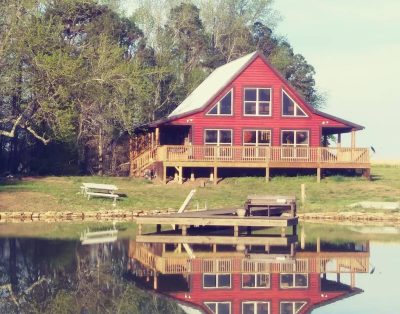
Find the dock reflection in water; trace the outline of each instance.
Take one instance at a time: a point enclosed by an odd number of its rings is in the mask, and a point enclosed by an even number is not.
[[[129,253],[130,261],[129,268],[136,281],[146,287],[168,296],[180,302],[208,313],[226,314],[231,313],[255,313],[259,314],[272,313],[290,314],[295,313],[309,313],[313,309],[363,292],[356,287],[355,273],[369,273],[369,242],[357,243],[352,242],[335,245],[318,241],[314,244],[298,245],[291,241],[285,245],[273,244],[261,235],[257,244],[257,238],[253,236],[250,243],[246,243],[246,237],[240,237],[240,245],[221,244],[221,236],[208,235],[208,244],[197,244],[196,236],[182,237],[184,241],[180,242],[178,235],[173,242],[159,241],[152,241],[152,236],[140,237],[138,241],[130,241]]]

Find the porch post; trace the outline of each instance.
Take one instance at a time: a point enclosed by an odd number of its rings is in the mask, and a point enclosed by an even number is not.
[[[163,178],[162,178],[163,180],[163,184],[166,184],[167,182],[167,168],[164,164],[163,167]]]
[[[213,178],[214,176],[213,181],[214,185],[218,184],[217,183],[218,178],[217,173],[217,168],[218,167],[214,166],[214,170],[213,174],[214,172]]]
[[[270,171],[269,167],[266,167],[266,173],[265,178],[266,182],[269,182],[270,178]]]
[[[155,130],[155,144],[157,147],[160,143],[160,130],[158,126]]]
[[[321,168],[317,168],[317,182],[320,183],[321,179]]]
[[[355,135],[355,131],[356,130],[352,129],[351,134],[351,148],[353,149],[355,148],[356,140]]]
[[[341,146],[341,133],[338,133],[337,136],[337,147],[340,148]]]

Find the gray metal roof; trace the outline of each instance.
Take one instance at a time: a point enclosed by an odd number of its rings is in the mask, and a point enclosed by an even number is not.
[[[212,72],[167,118],[184,115],[186,113],[198,110],[207,104],[211,97],[215,97],[234,77],[239,71],[258,53],[256,51],[226,64],[219,67]]]

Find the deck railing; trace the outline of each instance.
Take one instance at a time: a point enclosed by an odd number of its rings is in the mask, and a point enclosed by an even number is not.
[[[265,146],[267,147],[237,146],[226,146],[166,145],[158,147],[157,159],[161,161],[172,162],[177,161],[181,162],[188,161],[200,161],[205,162],[209,161],[255,163],[285,162],[296,163],[322,163],[335,164],[339,163],[366,164],[370,163],[369,151],[368,148],[337,148],[315,147],[297,147],[289,146],[273,147]]]

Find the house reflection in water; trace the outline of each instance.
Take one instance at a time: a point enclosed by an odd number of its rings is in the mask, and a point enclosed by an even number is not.
[[[315,308],[356,294],[363,291],[355,287],[355,274],[369,272],[369,243],[343,243],[335,245],[318,241],[313,245],[309,244],[303,249],[294,245],[280,246],[245,244],[236,246],[213,243],[213,236],[209,236],[211,245],[204,245],[185,243],[130,242],[130,270],[140,284],[188,305],[200,309],[206,313],[226,314],[231,313],[255,313],[259,314],[272,313],[290,314],[295,313],[308,313]],[[345,278],[348,284],[342,283]]]

